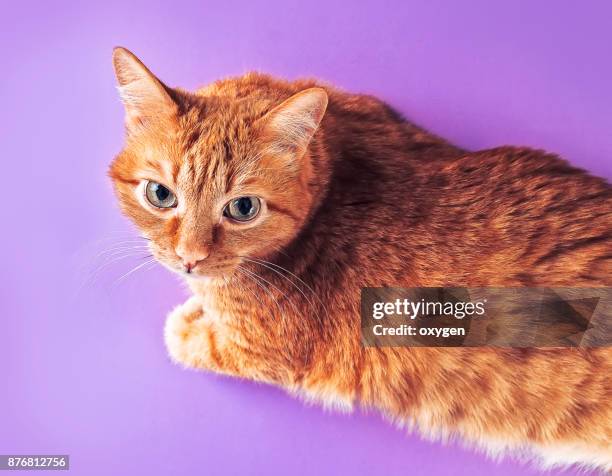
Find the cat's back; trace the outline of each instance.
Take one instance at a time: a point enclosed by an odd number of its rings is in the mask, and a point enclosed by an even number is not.
[[[500,275],[499,269],[511,272],[513,284],[538,285],[603,285],[612,283],[612,187],[604,180],[575,167],[554,155],[528,148],[503,147],[471,153],[441,163],[437,169],[429,172],[442,177],[437,182],[446,185],[434,195],[430,208],[436,221],[451,224],[446,229],[463,232],[466,241],[471,242],[483,257],[478,268],[491,271],[491,280]]]

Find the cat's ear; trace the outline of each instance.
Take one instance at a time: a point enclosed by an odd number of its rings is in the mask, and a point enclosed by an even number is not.
[[[130,51],[121,47],[116,47],[113,51],[113,63],[120,95],[125,107],[126,117],[126,124],[129,130],[137,129],[153,121],[158,121],[176,115],[178,107],[171,97],[165,85],[151,73],[149,69]]]
[[[281,153],[286,152],[302,155],[305,151],[313,136],[318,128],[326,110],[328,102],[328,97],[326,92],[323,88],[313,87],[297,93],[273,109],[262,118],[267,139],[273,150]]]

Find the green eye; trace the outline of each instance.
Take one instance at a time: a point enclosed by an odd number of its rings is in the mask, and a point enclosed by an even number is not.
[[[150,181],[146,183],[145,190],[145,195],[149,203],[158,208],[166,209],[167,208],[173,208],[177,206],[177,200],[175,194],[165,186],[156,182]]]
[[[226,206],[223,213],[225,216],[239,222],[246,222],[255,218],[258,214],[261,208],[261,201],[259,198],[252,196],[246,196],[237,198],[229,202]]]

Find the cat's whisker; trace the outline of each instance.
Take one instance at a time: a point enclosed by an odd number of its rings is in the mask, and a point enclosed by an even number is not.
[[[131,270],[124,274],[113,283],[113,286],[116,286],[128,277],[137,271],[145,266],[150,264],[156,262],[156,258],[152,258],[147,261],[146,261],[135,267]]]
[[[143,256],[139,253],[126,253],[114,257],[104,262],[99,265],[93,270],[91,274],[86,280],[84,284],[94,283],[96,279],[102,272],[102,271],[114,264],[129,258],[139,258],[139,259],[151,257],[153,255],[145,255]]]
[[[149,243],[146,241],[130,238],[132,239],[105,239],[94,241],[88,243],[83,246],[82,250],[87,250],[104,249],[113,248],[119,246],[124,246],[135,245],[145,246]]]
[[[294,302],[289,296],[278,287],[272,283],[261,276],[254,272],[243,268],[244,271],[253,275],[273,288],[284,298],[290,303],[297,315],[301,314]]]
[[[241,256],[241,258],[248,261],[252,261],[262,266],[265,266],[269,268],[274,267],[287,273],[306,287],[318,302],[326,315],[327,315],[327,309],[325,305],[321,300],[315,291],[304,281],[298,276],[284,267],[277,264],[269,261]],[[320,318],[320,316],[316,310],[316,306],[309,300],[300,288],[291,281],[287,277],[282,275],[297,288],[308,301],[315,311],[318,318]],[[275,271],[279,274],[281,272]]]
[[[286,257],[291,259],[291,256],[281,247],[277,245],[278,246],[273,246],[272,249],[273,249],[280,254],[281,254]]]
[[[148,250],[148,243],[131,237],[130,239],[111,242],[109,246],[105,244],[103,249],[95,250],[98,246],[96,245],[102,245],[104,241],[109,241],[109,239],[103,239],[83,247],[79,253],[80,257],[79,259],[82,263],[79,268],[84,269],[88,268],[94,263],[101,258],[107,259],[107,258],[115,256],[124,252],[143,252]],[[90,252],[86,251],[89,246]],[[86,257],[89,253],[90,257]]]
[[[270,311],[270,315],[274,320],[274,315],[269,308],[261,299],[254,290],[249,287],[245,285],[246,286],[239,286],[243,289],[247,289],[255,298],[261,306],[262,310],[266,310]],[[258,287],[264,290],[264,292],[267,291],[259,282],[251,276],[245,273],[243,268],[238,267],[236,270],[250,282],[254,283]],[[278,302],[277,305],[278,308]],[[279,310],[280,312],[280,307]]]
[[[144,251],[149,249],[148,245],[139,245],[135,246],[119,246],[100,251],[93,259],[98,259],[104,257],[112,256],[118,253],[129,251]]]
[[[254,273],[242,267],[238,266],[237,269],[268,294],[276,305],[280,313],[281,317],[283,316],[283,310],[278,301],[271,291],[265,286],[260,282],[260,278]],[[262,302],[262,306],[264,306]]]
[[[109,243],[109,242],[114,245],[117,245],[125,243],[132,243],[145,244],[149,242],[150,240],[144,237],[130,235],[132,236],[118,237],[105,237],[91,242],[85,246],[97,247],[97,246]]]
[[[274,263],[268,262],[262,260],[258,260],[241,256],[246,261],[251,262],[264,267],[272,271],[285,280],[291,284],[304,298],[312,308],[316,315],[320,320],[316,307],[313,302],[295,282],[291,280],[287,276],[283,274],[278,270],[273,268]],[[279,268],[283,269],[287,272],[291,274],[303,284],[308,287],[301,279],[291,273],[287,270],[279,266]],[[310,291],[314,294],[311,288]]]
[[[82,282],[78,287],[77,291],[75,292],[75,296],[78,296],[87,286],[95,284],[97,280],[105,269],[114,264],[129,258],[138,258],[143,259],[148,258],[153,256],[149,254],[142,256],[138,253],[133,253],[129,252],[113,257],[113,258],[101,263],[86,276],[84,276]]]
[[[236,280],[235,284],[242,290],[248,290],[255,298],[261,305],[262,309],[265,309],[266,307],[259,297],[253,290],[246,286],[244,286],[239,282],[241,281]],[[223,277],[224,281],[228,287],[231,281],[227,277]],[[250,279],[250,277],[242,272],[240,268],[236,270],[242,273],[241,274],[245,276]]]
[[[149,266],[148,266],[142,271],[149,271],[153,269],[159,264],[156,259],[152,261],[151,260]]]
[[[105,268],[111,264],[119,260],[128,258],[132,257],[137,258],[142,257],[143,253],[145,257],[151,256],[147,249],[128,249],[124,250],[118,250],[103,256],[101,262],[97,264],[96,268],[94,269],[94,273],[99,271]]]

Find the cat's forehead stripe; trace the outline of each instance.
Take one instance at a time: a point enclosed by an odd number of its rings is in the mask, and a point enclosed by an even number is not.
[[[159,160],[146,160],[145,164],[146,168],[142,171],[146,174],[151,174],[151,171],[156,171],[167,184],[169,185],[176,182],[176,174],[177,168],[173,160],[166,159],[162,158]]]

